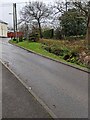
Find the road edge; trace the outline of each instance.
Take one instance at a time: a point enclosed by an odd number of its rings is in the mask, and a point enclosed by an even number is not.
[[[31,90],[33,89],[29,89],[29,87],[24,83],[26,82],[24,82],[20,79],[18,75],[16,75],[16,73],[11,70],[1,59],[0,61],[13,75],[19,80],[19,81],[28,91],[39,103],[46,111],[50,116],[54,119],[58,118],[46,104]]]
[[[65,62],[57,60],[47,56],[43,55],[39,53],[37,53],[31,50],[29,50],[25,48],[20,46],[13,43],[8,42],[10,43],[10,44],[25,50],[32,53],[40,56],[48,59],[54,61],[65,65],[71,67],[82,71],[88,73],[90,73],[90,70],[87,68],[82,67],[80,68],[77,66],[75,66],[71,64],[69,64]]]

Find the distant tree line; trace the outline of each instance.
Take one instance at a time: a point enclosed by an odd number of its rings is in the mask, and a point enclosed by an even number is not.
[[[52,5],[46,5],[45,3],[41,2],[33,1],[35,2],[30,2],[24,6],[20,14],[21,16],[20,20],[21,26],[24,26],[24,32],[29,33],[33,32],[33,31],[38,33],[40,37],[40,38],[45,37],[45,35],[51,38],[53,37],[53,33],[56,39],[60,39],[65,37],[74,36],[85,36],[87,33],[87,40],[89,40],[90,38],[90,1],[83,1],[83,0],[80,2],[75,2],[77,1],[71,2],[73,1],[67,2],[62,2],[58,1]],[[43,30],[47,28],[49,28],[46,33],[46,29],[45,31]],[[54,28],[54,32],[53,30]],[[88,43],[90,43],[89,41]]]

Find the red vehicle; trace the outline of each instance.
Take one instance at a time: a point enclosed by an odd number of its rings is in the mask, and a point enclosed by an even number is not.
[[[7,34],[8,38],[21,37],[23,37],[24,36],[23,32],[15,32],[17,33],[12,32],[8,32]]]

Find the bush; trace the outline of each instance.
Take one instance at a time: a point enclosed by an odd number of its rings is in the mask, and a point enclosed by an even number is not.
[[[66,55],[62,58],[65,60],[69,60],[70,56],[71,55],[66,54],[68,55]]]
[[[60,49],[57,48],[57,50],[55,47],[51,47],[51,53],[52,53],[58,56],[60,55]]]
[[[47,44],[43,45],[43,48],[49,52],[54,54],[58,56],[63,56],[69,52],[69,50],[65,48],[61,48],[55,45],[45,45]]]
[[[51,47],[49,46],[44,46],[43,48],[47,51],[51,53]]]
[[[22,42],[23,41],[23,37],[21,37],[23,36],[19,37],[19,42]]]
[[[31,35],[29,37],[29,41],[35,42],[39,41],[39,34],[35,33],[31,33]]]
[[[59,40],[63,39],[63,37],[62,32],[60,28],[57,28],[54,33],[54,38],[57,39],[61,39]]]
[[[48,38],[52,39],[54,35],[54,30],[52,29],[48,30],[47,30],[43,32],[42,31],[43,38],[50,39]]]
[[[13,37],[13,41],[16,41],[18,39],[14,38]]]
[[[53,48],[52,47],[51,52],[58,56],[63,56],[63,50],[62,50],[58,48]]]

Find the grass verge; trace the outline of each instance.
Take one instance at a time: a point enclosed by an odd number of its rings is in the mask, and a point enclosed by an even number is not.
[[[42,48],[42,44],[40,43],[35,42],[31,42],[25,41],[16,43],[16,41],[10,40],[9,43],[14,44],[21,47],[26,49],[29,50],[30,50],[38,54],[48,57],[52,59],[57,60],[61,62],[65,63],[69,65],[73,65],[75,67],[79,68],[83,70],[87,69],[88,71],[88,69],[82,66],[78,65],[77,64],[68,62],[63,59],[62,58],[62,57],[54,55],[55,54],[50,53],[44,49]]]

